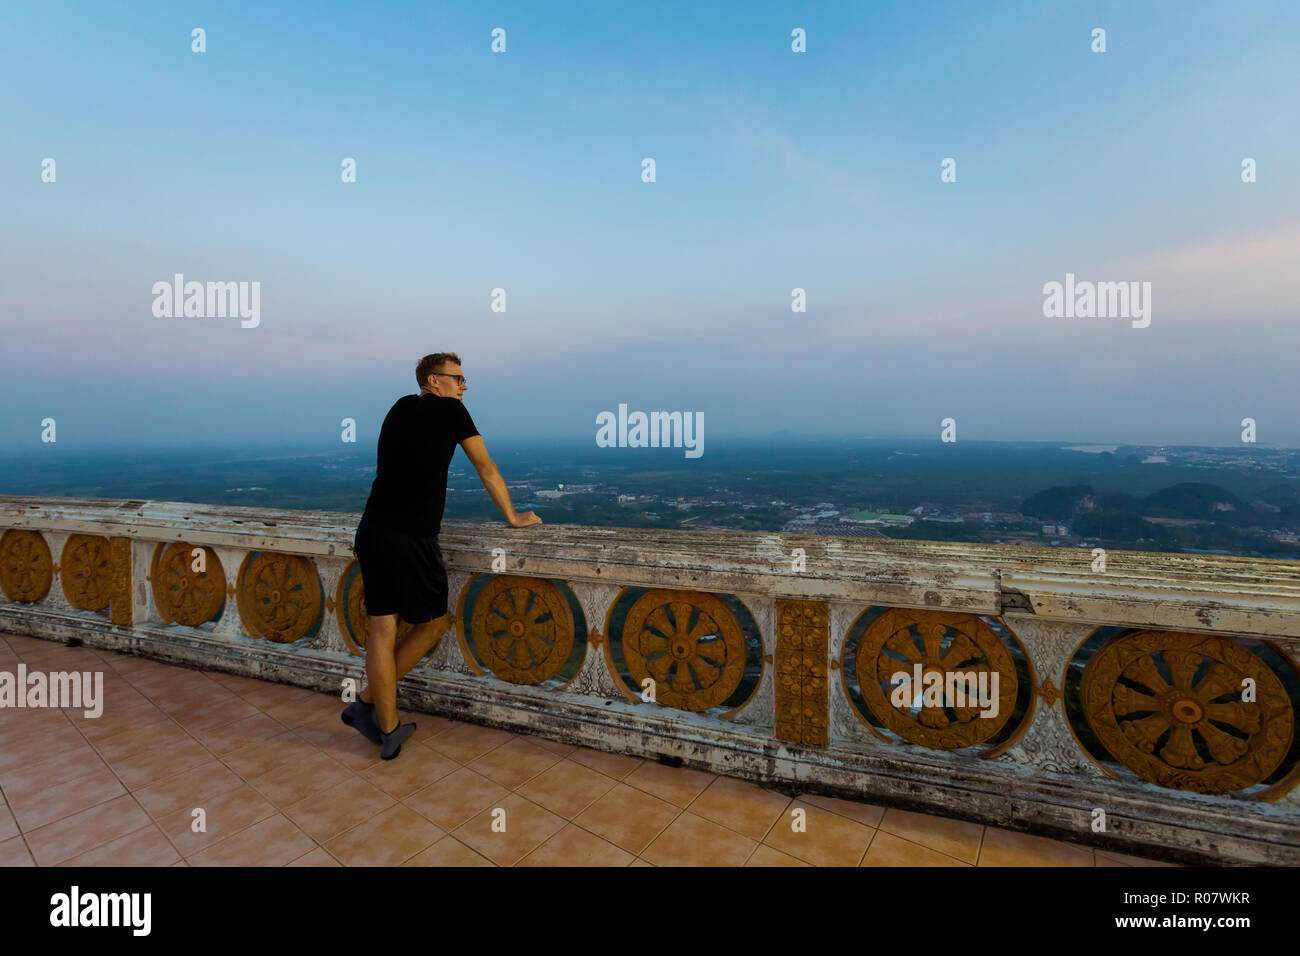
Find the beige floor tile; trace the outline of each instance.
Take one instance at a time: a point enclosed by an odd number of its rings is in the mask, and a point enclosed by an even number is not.
[[[896,808],[888,808],[879,825],[880,829],[909,841],[929,848],[964,862],[974,864],[979,856],[981,837],[985,828],[982,824],[901,810]]]
[[[422,742],[461,764],[467,764],[493,749],[513,739],[513,735],[506,731],[469,724],[459,724],[446,731],[430,736],[421,736]]]
[[[24,835],[38,865],[43,866],[53,865],[108,843],[148,825],[151,821],[132,796],[128,794],[46,825]]]
[[[347,830],[359,825],[395,804],[396,799],[361,779],[353,776],[343,782],[306,798],[285,808],[283,812],[305,832],[319,843],[323,844]]]
[[[978,860],[979,866],[1094,866],[1095,862],[1091,849],[1048,838],[1010,831],[989,826],[986,832]]]
[[[86,744],[79,748],[73,748],[48,758],[25,763],[8,769],[0,774],[0,785],[11,798],[28,793],[37,793],[98,770],[107,770],[108,766],[94,749]]]
[[[227,699],[212,702],[202,707],[187,708],[181,711],[169,711],[169,715],[192,735],[198,737],[200,731],[212,731],[260,714],[257,708],[235,695],[229,694]]]
[[[128,731],[149,727],[157,729],[176,726],[169,717],[150,703],[146,701],[144,706],[133,706],[128,710],[107,712],[99,718],[92,720],[73,720],[77,727],[90,743],[97,743],[120,735]]]
[[[337,728],[303,728],[293,731],[300,739],[336,760],[355,773],[363,774],[381,763],[380,746],[340,723]],[[411,745],[419,745],[419,741],[411,740]]]
[[[499,866],[512,866],[566,825],[565,819],[516,794],[509,794],[493,807],[486,808],[456,829],[453,836]],[[504,829],[494,829],[497,820],[503,821]],[[498,808],[504,812],[504,816],[497,813]]]
[[[400,799],[434,783],[459,769],[460,765],[445,755],[411,740],[403,745],[400,755],[391,760],[381,760],[364,771],[361,775],[367,781],[391,795]]]
[[[261,710],[292,703],[305,703],[314,699],[316,693],[303,688],[263,681],[259,687],[237,690],[236,693],[246,701]]]
[[[316,843],[283,815],[278,813],[187,858],[192,866],[283,866],[316,848]]]
[[[572,819],[614,787],[616,783],[614,779],[568,759],[562,759],[518,788],[517,792],[526,798],[567,819]]]
[[[637,857],[629,866],[630,868],[637,867],[651,867],[654,865]]]
[[[429,740],[457,727],[467,726],[464,722],[458,721],[437,715],[403,710],[399,707],[399,722],[417,722],[417,733],[412,739],[418,738],[425,741]],[[336,713],[342,710],[341,706],[336,709]]]
[[[111,768],[127,788],[133,790],[143,788],[184,771],[209,763],[215,756],[191,738],[187,738],[185,742],[156,749],[143,750],[121,758],[108,761]]]
[[[204,677],[200,694],[180,696],[168,699],[158,707],[179,723],[183,725],[192,720],[218,719],[222,713],[246,703],[237,695]]]
[[[796,799],[773,827],[764,840],[766,844],[817,866],[857,866],[861,861],[875,831],[854,821],[811,805],[804,805]],[[804,828],[801,832],[794,829],[795,818],[792,812],[797,809],[805,810]]]
[[[175,675],[160,675],[142,680],[131,680],[133,687],[163,710],[195,700],[201,701],[223,696],[227,693],[223,688],[201,675],[184,677]]]
[[[247,781],[287,763],[302,761],[320,751],[291,732],[287,730],[277,736],[257,741],[247,746],[220,755],[220,760]]]
[[[0,844],[18,835],[19,833],[19,827],[12,813],[7,804],[0,807]]]
[[[260,713],[213,728],[202,728],[193,730],[192,735],[214,755],[221,756],[246,747],[258,742],[270,739],[285,732],[286,728],[268,716]]]
[[[734,831],[687,811],[679,815],[639,856],[657,866],[742,866],[758,846],[757,842]]]
[[[572,822],[637,856],[663,831],[681,811],[678,807],[635,788],[617,782],[614,787],[575,818]]]
[[[621,781],[647,761],[638,756],[609,753],[580,746],[570,753],[566,755],[568,759]]]
[[[0,741],[7,749],[22,743],[24,739],[36,734],[48,734],[76,729],[76,724],[61,710],[50,708],[23,708],[0,710],[4,718],[0,723]]]
[[[160,867],[169,866],[180,860],[181,856],[156,825],[151,824],[100,847],[57,865],[64,866]]]
[[[321,726],[322,709],[318,702],[298,700],[281,703],[259,712],[288,729],[294,730]],[[333,721],[341,723],[339,716],[344,708],[340,706],[330,709]]]
[[[0,749],[0,772],[10,771],[23,765],[67,754],[70,751],[80,751],[85,745],[86,739],[63,717],[64,724],[48,732],[35,731],[21,743],[5,743]]]
[[[757,842],[761,842],[792,801],[783,794],[761,788],[750,782],[719,776],[688,805],[690,812],[744,835]]]
[[[183,857],[189,858],[201,850],[228,838],[276,814],[276,808],[249,785],[242,783],[237,788],[211,796],[208,800],[156,819],[158,826],[177,848]],[[196,833],[193,828],[197,820],[192,812],[196,809],[205,810],[204,830]]]
[[[349,779],[355,779],[355,775],[341,764],[321,752],[317,751],[303,759],[288,762],[247,781],[278,809],[283,809],[323,790],[328,789]]]
[[[808,867],[812,865],[764,844],[760,844],[744,865],[748,867],[782,867],[791,866]]]
[[[223,687],[238,694],[243,690],[251,692],[261,687],[264,682],[240,675],[236,675],[217,672],[208,672],[209,678]]]
[[[108,763],[143,751],[155,751],[176,746],[195,740],[182,728],[165,718],[161,721],[152,721],[144,725],[138,724],[119,734],[94,741],[94,747]]]
[[[21,836],[15,836],[0,843],[0,868],[31,866],[36,866],[24,840]]]
[[[323,846],[345,866],[396,866],[420,852],[444,836],[446,832],[399,802],[357,826],[327,841]]]
[[[403,863],[402,866],[467,867],[489,867],[496,866],[492,862],[449,835]]]
[[[495,782],[467,768],[462,768],[436,782],[404,798],[405,804],[445,830],[453,830],[486,808],[498,805],[509,794],[508,790]]]
[[[197,806],[204,806],[215,797],[243,786],[245,781],[219,761],[211,760],[206,763],[153,783],[146,787],[134,791],[134,795],[144,809],[156,820],[183,810],[187,811]]]
[[[558,754],[523,738],[514,738],[469,763],[469,768],[511,789],[515,789],[557,763],[562,759]]]
[[[523,867],[548,866],[567,867],[571,866],[588,867],[627,866],[635,859],[633,855],[601,838],[573,824],[568,824],[516,864]]]
[[[973,866],[934,850],[908,841],[885,831],[878,831],[875,836],[861,864],[867,866]]]
[[[10,794],[10,808],[20,828],[24,831],[29,831],[108,801],[127,792],[119,780],[108,767],[101,767],[83,775],[34,793]]]
[[[717,778],[715,774],[684,767],[671,767],[648,760],[622,779],[624,783],[647,792],[660,799],[683,808],[687,806]]]
[[[321,847],[317,848],[286,865],[294,867],[341,867],[342,865]]]
[[[565,757],[579,749],[577,746],[558,742],[539,736],[533,735],[529,735],[524,738],[540,747],[551,751],[561,757]]]
[[[836,813],[869,827],[877,827],[886,812],[886,808],[866,803],[841,799],[824,795],[810,794],[801,794],[797,799],[800,803],[813,805],[821,809]]]

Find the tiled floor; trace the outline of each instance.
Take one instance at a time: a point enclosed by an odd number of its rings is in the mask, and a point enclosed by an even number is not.
[[[1141,859],[960,821],[813,795],[791,798],[746,782],[630,756],[615,755],[421,714],[402,715],[420,726],[396,760],[380,761],[377,747],[340,722],[341,701],[330,695],[218,673],[203,673],[135,657],[0,634],[0,670],[103,671],[103,715],[87,719],[80,710],[0,709],[0,865],[410,865],[414,866],[691,865],[798,866],[1145,865]],[[807,813],[802,833],[789,825],[798,807]]]

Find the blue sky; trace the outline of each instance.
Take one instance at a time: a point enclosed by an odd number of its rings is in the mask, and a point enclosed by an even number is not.
[[[592,437],[603,409],[703,411],[709,438],[771,432],[935,435],[949,416],[965,439],[1235,444],[1249,415],[1262,443],[1300,446],[1300,267],[1300,8],[1292,3],[685,3],[642,4],[8,3],[0,11],[0,203],[6,222],[0,237],[0,448],[40,450],[41,419],[56,419],[60,448],[209,439],[330,443],[350,416],[367,445],[395,397],[415,390],[414,363],[426,351],[459,351],[470,383],[465,401],[484,435]],[[1045,319],[1042,286],[1072,273],[1096,281],[1151,281],[1152,325],[1135,330],[1126,319]],[[261,282],[261,324],[244,330],[237,319],[154,317],[152,284],[178,273],[191,280]],[[957,159],[957,183],[939,182],[944,157]],[[357,183],[340,182],[342,158],[356,158]],[[790,312],[792,288],[807,290],[808,312]],[[1258,183],[1240,182],[1245,156],[1257,159]],[[790,51],[792,28],[807,30],[807,54]],[[507,30],[507,53],[490,52],[492,28]],[[1092,28],[1107,30],[1107,53],[1090,52]],[[489,310],[495,287],[507,290],[507,313]],[[44,157],[56,159],[57,182],[40,182]],[[206,30],[207,52],[191,52],[192,28]],[[640,181],[645,156],[656,159],[657,182]]]

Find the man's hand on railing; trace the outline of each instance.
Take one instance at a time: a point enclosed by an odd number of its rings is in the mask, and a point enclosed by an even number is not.
[[[539,525],[543,523],[541,518],[535,514],[535,512],[530,511],[522,513],[516,513],[512,518],[508,519],[508,524],[514,528],[521,528],[533,525]]]

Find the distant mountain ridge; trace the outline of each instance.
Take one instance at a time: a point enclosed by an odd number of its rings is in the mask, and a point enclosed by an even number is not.
[[[1206,483],[1184,482],[1161,489],[1143,498],[1119,492],[1098,493],[1089,485],[1055,486],[1030,496],[1022,503],[1021,513],[1044,521],[1074,523],[1081,534],[1098,533],[1087,530],[1091,526],[1133,525],[1144,518],[1162,518],[1195,521],[1216,521],[1244,525],[1259,523],[1260,516],[1256,508],[1221,486]],[[1280,509],[1297,507],[1297,493],[1287,485],[1269,489],[1276,501],[1269,501]]]

